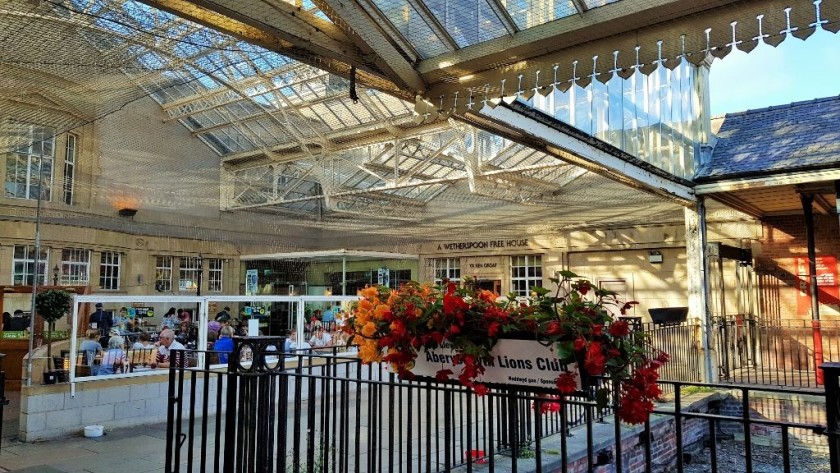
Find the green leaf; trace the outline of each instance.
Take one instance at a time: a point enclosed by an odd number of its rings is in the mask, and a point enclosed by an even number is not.
[[[573,358],[574,354],[573,343],[572,341],[563,341],[557,343],[555,347],[556,353],[557,358],[563,361]]]
[[[558,274],[562,276],[564,279],[568,279],[580,277],[575,273],[567,270],[560,270]]]
[[[538,296],[544,296],[552,291],[549,291],[551,290],[541,287],[534,287],[530,290],[533,292]]]

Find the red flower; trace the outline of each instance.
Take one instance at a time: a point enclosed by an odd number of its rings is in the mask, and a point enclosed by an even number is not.
[[[624,320],[619,320],[611,323],[608,330],[610,334],[616,337],[623,337],[629,334],[629,323]]]
[[[451,370],[447,369],[445,370],[440,370],[436,373],[435,378],[438,381],[444,381],[448,380],[453,373]]]
[[[584,365],[589,375],[600,375],[604,374],[605,370],[606,359],[603,354],[600,343],[596,342],[592,342],[589,346],[584,361]]]
[[[578,291],[580,294],[585,296],[591,289],[591,284],[587,281],[582,281],[578,286]]]
[[[583,337],[578,337],[578,338],[574,340],[573,345],[574,350],[579,352],[584,350],[586,346],[586,341]]]
[[[485,395],[489,392],[489,388],[485,385],[480,383],[473,383],[471,387],[474,392],[479,396],[483,396]]]
[[[620,308],[620,312],[622,315],[626,315],[627,310],[631,309],[633,305],[636,305],[640,303],[637,301],[628,301]]]
[[[501,329],[501,324],[497,322],[492,322],[489,326],[487,332],[489,337],[494,337],[498,335]]]
[[[546,325],[545,333],[547,336],[551,336],[562,335],[564,332],[561,325],[558,321],[551,321]]]
[[[592,327],[592,334],[596,336],[601,336],[603,333],[603,324],[593,324]]]
[[[556,384],[558,391],[562,394],[566,395],[573,394],[577,389],[577,381],[576,376],[572,373],[566,372],[559,375],[556,380]]]

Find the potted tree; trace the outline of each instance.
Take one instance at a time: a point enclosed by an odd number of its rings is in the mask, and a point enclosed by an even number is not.
[[[60,290],[49,290],[37,294],[35,302],[36,313],[42,317],[48,324],[48,330],[46,339],[47,347],[48,366],[52,362],[51,343],[56,321],[63,317],[71,308],[72,297],[68,292]],[[51,379],[55,382],[56,373],[48,371],[45,380],[48,384]],[[56,369],[61,369],[57,366]]]

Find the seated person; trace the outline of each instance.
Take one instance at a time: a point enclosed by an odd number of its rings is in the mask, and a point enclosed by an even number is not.
[[[109,338],[107,350],[103,353],[100,364],[99,376],[124,372],[127,365],[127,360],[126,353],[123,348],[124,346],[124,339],[119,336],[113,336]]]
[[[315,332],[309,342],[312,348],[324,348],[332,346],[332,338],[329,334],[325,332],[323,325],[316,326]]]
[[[153,349],[155,345],[151,342],[149,334],[144,332],[140,332],[137,341],[133,343],[131,349]]]
[[[290,330],[287,337],[285,344],[284,351],[288,353],[302,352],[306,352],[312,349],[310,344],[304,341],[300,343],[297,338],[297,332],[294,330]]]
[[[157,348],[157,354],[154,361],[151,365],[152,368],[169,368],[171,364],[177,360],[171,360],[171,350],[183,350],[186,348],[182,344],[175,340],[175,333],[169,328],[162,330],[159,336],[159,342],[156,344]],[[187,367],[187,358],[185,353],[182,358],[176,362],[182,367]]]
[[[214,344],[212,350],[220,352],[224,352],[218,354],[219,363],[228,363],[228,353],[233,352],[234,344],[232,338],[235,330],[229,326],[223,326],[220,332],[219,339]]]
[[[101,353],[102,347],[99,340],[100,337],[98,329],[88,329],[85,334],[86,336],[86,340],[82,341],[79,347],[79,353],[83,355],[83,359],[80,364],[90,366],[94,364],[94,360],[98,358]]]

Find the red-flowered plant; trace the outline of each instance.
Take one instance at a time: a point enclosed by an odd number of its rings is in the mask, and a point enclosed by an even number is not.
[[[564,363],[577,363],[584,376],[604,376],[619,384],[619,416],[622,421],[633,424],[644,422],[653,410],[653,403],[662,394],[658,384],[658,368],[667,361],[666,353],[652,354],[644,333],[631,331],[627,321],[614,319],[608,308],[613,305],[622,315],[636,302],[617,303],[614,292],[593,288],[592,284],[570,272],[561,272],[562,279],[554,280],[558,290],[551,295],[547,289],[535,288],[533,297],[523,301],[511,296],[502,300],[489,291],[459,288],[451,282],[439,287],[409,283],[396,290],[380,287],[370,287],[360,292],[361,299],[353,309],[345,330],[353,334],[353,343],[359,345],[359,355],[363,362],[383,361],[391,364],[400,377],[412,379],[411,369],[421,348],[435,349],[445,341],[452,347],[454,364],[462,366],[457,380],[480,395],[489,389],[478,380],[485,371],[485,364],[492,359],[491,352],[499,340],[512,335],[525,336],[545,344],[553,344],[556,356]],[[557,393],[561,396],[576,393],[577,379],[573,373],[560,373],[556,380]],[[610,388],[606,382],[592,389],[600,407],[606,406]],[[553,399],[540,407],[543,412],[550,412],[557,404]],[[441,381],[455,374],[448,369],[436,373]]]

